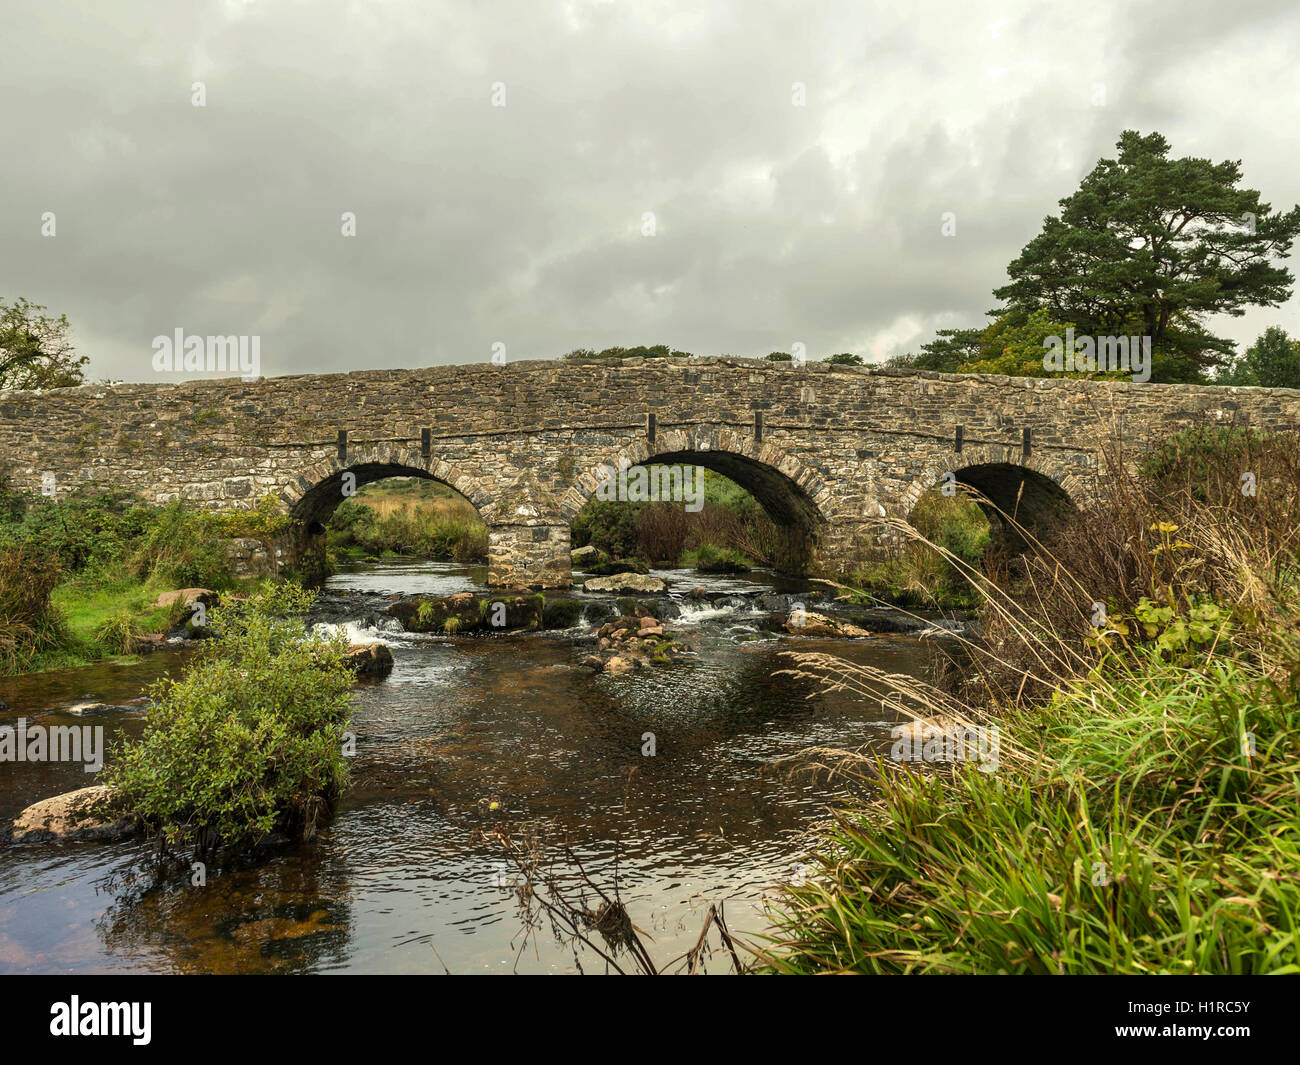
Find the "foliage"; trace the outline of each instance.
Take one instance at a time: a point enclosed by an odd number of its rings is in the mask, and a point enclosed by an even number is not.
[[[582,508],[572,524],[572,543],[577,547],[591,545],[615,559],[635,554],[637,542],[637,524],[638,516],[647,503],[626,503],[610,500],[599,500],[593,498]]]
[[[140,739],[123,747],[106,770],[107,782],[117,789],[120,802],[168,845],[192,843],[199,851],[256,844],[276,832],[307,839],[346,784],[349,770],[342,752],[342,734],[348,718],[352,674],[344,663],[346,640],[305,635],[302,618],[313,598],[296,585],[268,585],[249,599],[212,610],[208,620],[216,636],[180,679],[165,678],[150,691],[151,711]]]
[[[1285,258],[1300,228],[1300,206],[1275,214],[1255,190],[1239,188],[1240,163],[1191,158],[1169,159],[1169,144],[1161,135],[1124,131],[1117,145],[1117,159],[1101,159],[1074,194],[1060,201],[1061,214],[1044,220],[1043,229],[1008,267],[1010,282],[993,293],[1003,306],[990,312],[991,327],[942,330],[917,353],[894,357],[886,364],[895,368],[952,372],[990,372],[1042,376],[1041,352],[1032,357],[1043,335],[1063,335],[1063,325],[1073,323],[1078,336],[1150,336],[1153,381],[1202,383],[1232,353],[1233,343],[1208,332],[1205,321],[1213,314],[1241,315],[1249,305],[1277,306],[1290,297],[1293,275],[1270,260]],[[1295,380],[1296,361],[1273,340],[1255,359],[1268,366],[1269,380]],[[1220,383],[1251,384],[1252,362],[1246,358],[1215,378]],[[1023,333],[1000,342],[998,332]]]
[[[739,552],[729,548],[720,548],[710,544],[702,544],[693,551],[693,566],[697,572],[707,574],[737,574],[749,572],[752,567],[750,560]]]
[[[139,647],[144,631],[134,614],[128,610],[120,610],[111,615],[100,624],[95,633],[95,639],[114,654],[131,654]]]
[[[78,385],[82,383],[88,357],[77,353],[68,338],[69,324],[65,315],[53,318],[43,313],[47,308],[19,297],[12,304],[0,299],[0,389],[43,389]]]
[[[983,338],[985,330],[973,328],[937,330],[936,339],[922,346],[920,354],[896,356],[886,361],[886,366],[891,368],[925,370],[939,372],[964,372],[962,367],[985,357]]]
[[[1111,663],[1105,672],[1068,688],[1040,708],[1007,711],[1000,722],[1004,765],[993,775],[966,766],[951,774],[880,769],[880,799],[838,817],[808,883],[789,889],[767,964],[784,972],[1141,974],[1300,973],[1300,882],[1285,873],[1300,861],[1300,794],[1293,777],[1300,723],[1297,648],[1285,651],[1292,671],[1273,677],[1231,656],[1202,654],[1191,669],[1171,664],[1151,652]],[[1014,745],[1038,754],[1008,763],[1005,752]]]
[[[979,629],[963,639],[939,685],[915,682],[904,693],[907,714],[1000,729],[1000,765],[990,774],[969,765],[920,769],[864,754],[845,759],[844,770],[872,775],[873,796],[838,815],[815,859],[818,874],[786,891],[765,963],[775,971],[1094,973],[1300,973],[1300,882],[1288,873],[1300,859],[1300,788],[1293,770],[1300,753],[1300,560],[1294,516],[1300,506],[1300,462],[1290,438],[1226,432],[1182,436],[1135,481],[1122,455],[1111,455],[1113,492],[1043,540],[1031,539],[1014,583],[968,574],[982,602]],[[899,677],[823,656],[804,671],[871,699],[898,688]],[[1239,478],[1244,453],[1259,473],[1257,496],[1242,495]],[[1102,603],[1110,616],[1095,628]]]
[[[293,526],[293,518],[282,510],[280,502],[276,496],[268,493],[257,500],[253,509],[230,511],[216,516],[216,525],[223,536],[230,538],[244,537],[258,539],[269,545]]]
[[[231,586],[232,577],[222,541],[219,520],[216,516],[193,510],[179,500],[151,512],[149,521],[132,554],[133,569],[139,576],[150,576],[174,587],[202,587],[221,589]]]
[[[1266,449],[1264,433],[1244,426],[1197,426],[1178,431],[1144,456],[1139,463],[1140,474],[1152,485],[1171,491],[1188,491],[1193,499],[1205,501],[1212,486],[1221,486],[1225,480],[1232,484],[1234,492],[1239,496],[1242,472],[1260,473],[1266,462],[1261,452],[1278,446],[1282,441],[1273,441]]]
[[[412,499],[411,501],[360,494],[341,503],[329,520],[328,529],[331,546],[340,549],[358,549],[374,556],[388,552],[416,557],[465,562],[485,562],[487,554],[487,530],[472,504],[457,494]]]
[[[1300,388],[1300,340],[1291,340],[1285,330],[1278,327],[1270,327],[1239,357],[1213,379],[1216,384],[1267,387]]]
[[[590,349],[576,349],[562,356],[567,360],[590,359],[618,359],[641,358],[653,359],[666,358],[693,358],[692,353],[673,349],[668,345],[661,344],[649,346],[643,345],[632,347],[612,347],[597,351]]]
[[[827,357],[822,361],[829,365],[845,365],[860,366],[864,364],[863,360],[859,355],[852,353],[839,353]]]
[[[857,568],[848,578],[849,585],[865,594],[854,597],[863,602],[881,600],[903,607],[972,607],[978,602],[970,590],[965,567],[979,570],[990,544],[989,521],[974,500],[962,495],[947,497],[936,489],[922,494],[910,516],[911,527],[929,542],[909,541],[897,546],[882,558]]]
[[[58,645],[64,637],[62,621],[51,603],[51,593],[61,577],[60,566],[52,553],[32,543],[0,545],[0,674],[23,672],[38,655]]]
[[[1206,332],[1203,319],[1214,314],[1241,315],[1247,305],[1277,306],[1289,298],[1294,277],[1286,268],[1272,265],[1270,259],[1285,257],[1300,228],[1300,205],[1283,214],[1274,213],[1255,190],[1240,188],[1241,164],[1188,157],[1169,159],[1170,144],[1158,132],[1143,136],[1129,129],[1118,139],[1116,159],[1101,159],[1074,194],[1060,201],[1061,216],[1046,218],[1042,231],[1007,268],[1011,281],[993,294],[1022,311],[1047,310],[1053,319],[1074,321],[1080,333],[1098,336],[1135,332],[1152,338],[1156,380],[1193,382],[1231,351],[1231,343]]]

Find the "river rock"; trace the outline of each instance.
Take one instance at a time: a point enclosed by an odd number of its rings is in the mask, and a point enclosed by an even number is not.
[[[598,551],[596,547],[591,544],[571,551],[571,560],[572,564],[576,565],[588,559],[593,559],[598,555]]]
[[[522,629],[534,629],[542,627],[545,598],[539,594],[511,592],[479,597],[469,591],[443,597],[417,597],[393,603],[386,612],[398,620],[407,631],[453,635],[476,631],[505,632]]]
[[[629,655],[616,655],[604,663],[604,672],[615,675],[633,672],[637,667],[637,661]]]
[[[13,842],[36,842],[52,840],[115,840],[125,838],[135,833],[137,826],[135,819],[111,808],[112,789],[105,785],[95,785],[42,800],[24,809],[13,822],[9,834]]]
[[[790,634],[813,637],[845,639],[850,638],[864,638],[872,635],[869,631],[847,622],[831,618],[825,615],[806,611],[800,619],[793,615],[785,620],[784,630]]]
[[[107,703],[87,701],[74,704],[65,708],[61,708],[60,712],[75,716],[89,716],[111,710],[116,708]]]
[[[662,579],[646,575],[631,573],[622,573],[588,579],[583,586],[585,591],[595,593],[603,592],[624,595],[661,593],[667,587]]]
[[[387,676],[393,668],[393,656],[391,650],[386,644],[376,642],[372,643],[349,645],[344,663],[359,676]]]
[[[212,607],[217,605],[220,600],[218,594],[208,589],[195,587],[161,593],[152,604],[152,608],[158,608],[169,607],[180,601],[184,606],[191,606],[197,602],[202,602],[205,607]]]

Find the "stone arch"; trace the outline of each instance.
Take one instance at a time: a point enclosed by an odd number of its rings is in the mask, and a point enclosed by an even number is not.
[[[559,515],[571,525],[581,509],[595,493],[605,471],[654,463],[698,465],[723,475],[749,491],[777,524],[791,531],[791,556],[798,559],[797,569],[812,567],[827,521],[834,495],[814,470],[775,444],[756,441],[752,436],[714,425],[700,425],[689,429],[660,430],[654,441],[644,438],[607,452],[601,459],[582,472],[559,499]]]
[[[1016,449],[995,445],[975,447],[936,455],[926,463],[924,473],[909,485],[901,499],[904,517],[909,517],[923,494],[942,483],[950,472],[955,476],[956,482],[974,489],[982,497],[979,502],[994,529],[1009,547],[1022,548],[1024,544],[1007,517],[1026,529],[1042,528],[1064,519],[1091,495],[1090,487],[1078,470],[1062,465],[1049,456],[1038,455],[1022,458]]]
[[[425,458],[419,450],[381,444],[350,447],[345,461],[334,455],[312,464],[280,492],[280,496],[290,514],[305,523],[325,521],[343,500],[342,487],[343,475],[349,471],[357,476],[357,486],[396,476],[415,476],[437,481],[457,491],[473,505],[485,522],[491,521],[493,497],[481,484],[437,457]]]
[[[419,477],[437,481],[457,491],[471,503],[485,523],[490,522],[494,499],[479,483],[436,457],[425,458],[419,450],[381,444],[349,448],[345,461],[334,455],[309,465],[278,494],[282,504],[295,521],[286,545],[291,562],[310,581],[320,579],[325,573],[324,524],[345,498],[342,491],[344,473],[356,474],[356,487],[391,477]]]

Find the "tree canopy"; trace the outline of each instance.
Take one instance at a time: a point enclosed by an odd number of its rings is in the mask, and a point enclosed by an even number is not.
[[[68,339],[69,324],[65,314],[55,319],[45,314],[46,308],[19,297],[12,304],[0,299],[0,388],[41,389],[78,385],[82,383],[88,357],[77,353]]]
[[[1285,330],[1278,327],[1270,327],[1242,355],[1231,363],[1216,379],[1216,383],[1268,387],[1300,388],[1300,340],[1291,340]]]
[[[1290,297],[1295,277],[1275,260],[1286,258],[1300,229],[1300,205],[1279,214],[1252,189],[1241,188],[1241,162],[1169,157],[1170,145],[1158,132],[1144,136],[1131,130],[1120,135],[1115,159],[1101,159],[1073,194],[1060,201],[1060,215],[1046,217],[1041,231],[1007,268],[1010,281],[993,292],[1004,305],[989,313],[997,319],[989,329],[945,329],[918,354],[892,359],[894,365],[923,369],[971,371],[975,365],[998,360],[997,322],[1012,330],[1025,330],[1036,313],[1053,323],[1072,323],[1079,335],[1151,337],[1153,381],[1203,382],[1232,355],[1233,343],[1210,333],[1204,320],[1212,314],[1242,315],[1248,306],[1277,306]],[[1031,359],[1022,372],[1032,372]]]

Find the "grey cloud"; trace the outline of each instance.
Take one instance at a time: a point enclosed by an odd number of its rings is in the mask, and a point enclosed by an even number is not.
[[[1179,5],[1010,2],[988,12],[949,4],[534,4],[208,2],[193,5],[22,0],[7,5],[0,96],[12,153],[0,177],[0,296],[24,295],[69,315],[96,377],[151,379],[150,338],[171,331],[259,334],[267,374],[484,360],[499,339],[515,358],[558,354],[574,347],[663,342],[698,352],[761,353],[802,340],[814,356],[850,349],[877,356],[915,348],[943,325],[980,322],[1009,261],[1125,128],[1161,129],[1180,153],[1245,159],[1248,179],[1279,207],[1300,200],[1294,153],[1273,131],[1297,127],[1296,67],[1269,45],[1300,28],[1300,13],[1285,3]],[[1300,332],[1295,303],[1224,324],[1228,336],[1249,338],[1274,322]],[[40,237],[41,212],[57,212],[58,237]],[[191,81],[206,82],[208,107],[190,106]],[[358,237],[340,236],[342,212],[356,212]],[[490,107],[492,83],[506,84],[507,107]],[[957,237],[939,235],[944,211],[957,215]],[[791,106],[792,82],[807,85],[807,107]],[[1105,107],[1088,99],[1093,81],[1106,84]],[[657,235],[641,236],[643,213],[655,212]],[[1244,56],[1254,64],[1249,85],[1238,74]]]

